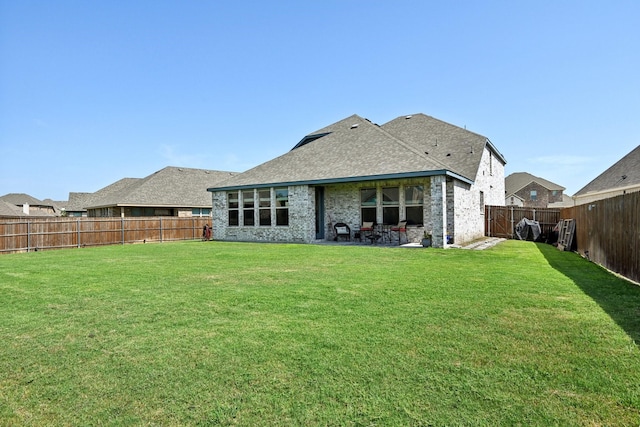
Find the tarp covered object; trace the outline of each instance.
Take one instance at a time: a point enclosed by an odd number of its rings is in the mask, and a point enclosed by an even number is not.
[[[540,236],[541,232],[541,228],[538,221],[530,220],[524,217],[515,227],[515,232],[518,239],[523,240],[530,240],[537,241]]]

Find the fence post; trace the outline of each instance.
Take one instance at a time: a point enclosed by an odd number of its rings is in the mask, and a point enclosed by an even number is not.
[[[510,232],[510,238],[513,238],[514,232],[514,208],[515,207],[511,206],[510,211],[510,225],[511,223]]]
[[[126,244],[125,243],[125,218],[123,217],[121,217],[121,235],[122,245]]]
[[[163,242],[163,230],[162,221],[162,217],[160,217],[160,242]]]
[[[79,217],[76,221],[77,225],[77,247],[80,248],[81,246],[81,241],[80,224],[80,220]]]
[[[31,223],[27,218],[27,252],[29,252],[31,247]]]

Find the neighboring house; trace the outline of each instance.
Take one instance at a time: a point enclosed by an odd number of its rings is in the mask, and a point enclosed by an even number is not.
[[[21,193],[10,193],[0,197],[0,201],[3,201],[18,207],[24,215],[33,216],[59,216],[59,213],[52,202],[45,202],[37,199],[27,194]]]
[[[574,201],[572,197],[565,194],[563,194],[563,196],[562,201],[549,203],[548,207],[551,208],[561,208],[574,206]]]
[[[10,203],[0,199],[0,217],[9,217],[28,216],[23,212],[22,208]]]
[[[525,172],[520,172],[511,174],[505,178],[505,206],[517,206],[539,208],[545,208],[554,203],[558,203],[563,201],[563,192],[565,188],[552,182]]]
[[[627,193],[640,191],[640,145],[597,177],[576,193],[573,197],[576,205],[584,204],[603,199],[621,195]]]
[[[355,115],[305,136],[291,151],[234,177],[223,184],[208,189],[213,193],[213,235],[220,240],[309,242],[334,238],[333,224],[344,221],[353,231],[366,221],[394,225],[403,219],[408,222],[408,238],[419,242],[424,231],[432,235],[433,246],[442,247],[448,242],[462,243],[484,236],[484,204],[502,205],[504,201],[504,158],[486,137],[422,114],[397,118],[381,126]]]
[[[64,211],[64,215],[68,217],[87,217],[88,215],[86,207],[91,204],[91,200],[94,194],[95,193],[77,192],[70,192],[68,201],[61,205]]]
[[[72,202],[71,194],[75,194],[72,207],[73,212],[81,212],[85,208],[88,217],[128,217],[157,216],[198,217],[211,215],[211,196],[206,189],[231,177],[236,173],[209,170],[174,167],[167,167],[144,178],[124,178],[94,193],[70,193],[70,202]]]

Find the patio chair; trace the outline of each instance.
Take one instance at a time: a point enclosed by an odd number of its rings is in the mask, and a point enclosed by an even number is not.
[[[365,239],[369,239],[373,245],[373,243],[375,243],[380,236],[375,233],[375,223],[373,222],[363,222],[363,223],[360,229],[361,235],[361,240],[364,236]]]
[[[404,220],[400,221],[397,225],[392,227],[391,230],[393,232],[397,232],[398,234],[398,245],[402,244],[401,243],[401,236],[404,232],[405,239],[405,242],[409,242],[408,241],[406,226],[407,222],[408,221]]]
[[[333,239],[337,241],[340,237],[345,237],[347,241],[348,239],[350,242],[351,232],[350,228],[347,224],[343,223],[336,223],[334,226],[335,234],[335,238]]]

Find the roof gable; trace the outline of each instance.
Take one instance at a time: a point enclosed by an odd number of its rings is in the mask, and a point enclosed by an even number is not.
[[[591,192],[595,192],[640,185],[640,145],[633,150],[581,189],[575,194],[576,196],[585,194]]]
[[[552,182],[525,172],[517,172],[511,174],[505,178],[505,191],[507,195],[514,194],[531,183],[535,182],[551,191],[562,191],[566,188]]]

